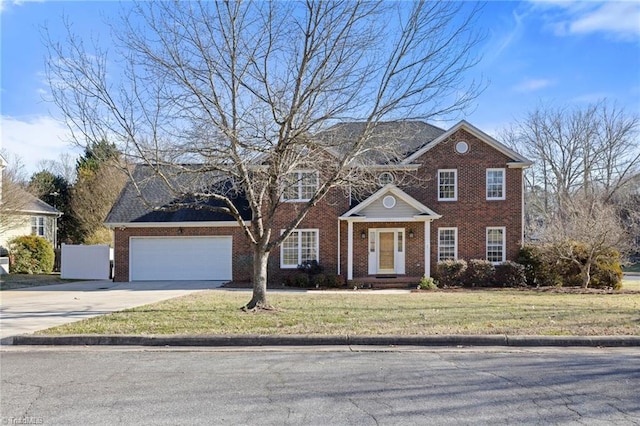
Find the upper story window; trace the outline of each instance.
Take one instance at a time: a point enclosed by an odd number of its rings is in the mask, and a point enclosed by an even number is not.
[[[487,169],[486,174],[486,200],[505,200],[505,169],[501,168],[497,168],[495,169]]]
[[[438,261],[451,260],[457,259],[457,228],[438,228]]]
[[[394,182],[394,177],[392,173],[388,172],[382,172],[378,177],[378,181],[381,186],[385,186],[386,185]]]
[[[311,199],[318,187],[318,173],[315,171],[298,171],[290,173],[286,176],[285,181],[286,186],[283,192],[282,199],[286,201],[307,201]]]
[[[45,236],[45,218],[41,216],[35,216],[31,218],[31,234],[43,237]]]
[[[442,170],[438,170],[438,201],[453,201],[457,200],[457,169],[444,169]]]
[[[318,229],[299,229],[292,232],[290,236],[285,239],[281,245],[281,268],[297,268],[297,266],[309,261],[319,261],[318,256]]]
[[[505,261],[505,227],[488,227],[486,233],[486,248],[487,252],[486,255],[487,260],[494,263],[500,263]]]
[[[460,154],[464,154],[468,152],[469,150],[469,146],[467,142],[465,141],[458,141],[455,146],[455,148],[456,152]]]

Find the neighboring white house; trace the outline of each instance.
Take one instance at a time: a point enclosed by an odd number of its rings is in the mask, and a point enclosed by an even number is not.
[[[57,222],[62,213],[48,204],[25,191],[21,191],[19,207],[15,209],[5,205],[6,209],[0,209],[0,214],[5,216],[4,220],[0,220],[0,256],[4,254],[8,248],[8,242],[15,237],[27,235],[38,235],[43,237],[50,241],[55,247],[57,244],[56,238],[57,232]],[[0,156],[0,205],[3,203],[2,194],[4,186],[2,180],[2,173],[6,165],[6,160]]]

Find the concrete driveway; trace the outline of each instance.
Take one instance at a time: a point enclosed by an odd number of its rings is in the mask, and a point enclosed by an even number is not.
[[[12,336],[36,331],[67,323],[116,311],[185,295],[202,290],[218,288],[225,282],[221,281],[179,281],[116,283],[109,281],[89,281],[4,291],[0,292],[0,342],[9,343]]]

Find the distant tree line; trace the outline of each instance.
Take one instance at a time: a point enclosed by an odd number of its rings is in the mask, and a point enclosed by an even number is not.
[[[84,153],[76,160],[73,177],[66,166],[51,161],[41,164],[41,170],[32,175],[26,185],[28,191],[34,195],[63,213],[58,223],[58,242],[70,244],[111,244],[110,231],[104,227],[103,222],[127,179],[126,175],[122,172],[122,160],[120,154],[114,145],[104,140],[86,146]]]

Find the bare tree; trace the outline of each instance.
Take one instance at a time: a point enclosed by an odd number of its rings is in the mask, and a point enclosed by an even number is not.
[[[586,107],[573,109],[561,108],[539,107],[509,129],[504,134],[505,138],[525,152],[535,163],[527,174],[528,187],[538,189],[542,193],[535,199],[538,211],[555,213],[557,208],[562,208],[579,190],[585,194],[598,193],[606,201],[611,200],[614,195],[625,188],[640,172],[640,147],[637,142],[640,129],[640,117],[610,104],[604,100]]]
[[[307,212],[331,190],[371,182],[367,167],[378,156],[395,157],[392,142],[371,143],[376,125],[384,120],[446,118],[469,107],[481,89],[476,82],[465,81],[466,72],[478,62],[473,52],[480,39],[473,26],[479,12],[478,6],[461,2],[304,1],[300,2],[142,2],[124,13],[123,27],[113,28],[116,50],[114,57],[97,47],[87,50],[80,39],[71,35],[62,44],[49,39],[48,74],[54,101],[63,113],[77,142],[83,143],[105,139],[115,143],[128,162],[147,164],[185,206],[204,200],[216,200],[224,205],[217,209],[235,217],[253,247],[253,296],[246,309],[266,307],[267,257],[300,224]],[[274,221],[283,206],[282,196],[295,182],[292,172],[305,169],[320,170],[308,202],[301,204],[281,234],[273,232]],[[365,124],[349,143],[326,137],[320,140],[314,136],[336,122],[359,120]],[[232,200],[239,193],[248,200],[252,218],[245,222]],[[233,184],[211,190],[211,175],[230,180]]]
[[[603,203],[602,198],[589,195],[579,194],[571,198],[562,215],[556,215],[549,220],[542,235],[542,241],[549,243],[556,256],[575,264],[580,270],[582,277],[582,287],[587,288],[590,284],[592,267],[599,260],[611,255],[612,251],[625,252],[629,247],[630,235],[623,225],[614,205]]]
[[[6,163],[3,162],[4,158],[0,156],[0,171],[1,175],[0,180],[0,234],[9,231],[17,226],[22,226],[25,221],[25,217],[21,212],[28,206],[28,198],[25,197],[26,191],[25,176],[22,161],[16,157],[6,159]]]

